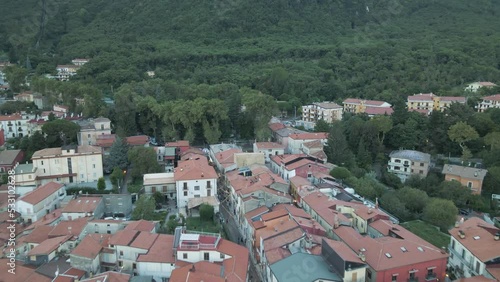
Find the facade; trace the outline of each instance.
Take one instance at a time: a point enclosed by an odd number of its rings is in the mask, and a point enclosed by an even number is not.
[[[455,165],[445,164],[442,172],[445,176],[445,181],[450,181],[454,180],[460,182],[464,186],[470,189],[473,194],[481,194],[483,181],[488,171],[484,169],[480,169],[472,167],[467,167]]]
[[[144,193],[148,195],[152,195],[157,192],[162,193],[166,198],[171,199],[177,199],[177,194],[175,177],[173,172],[168,172],[165,173],[144,174],[143,179]]]
[[[30,125],[29,127],[30,116],[26,114],[16,114],[12,115],[0,115],[0,128],[3,129],[4,133],[5,140],[16,138],[20,138],[25,136],[29,136],[31,134]]]
[[[38,266],[49,262],[56,257],[56,253],[62,251],[69,251],[69,243],[70,235],[65,235],[63,236],[59,236],[52,238],[47,239],[37,246],[32,249],[32,250],[28,252],[25,262],[32,265]]]
[[[28,222],[35,222],[45,215],[50,213],[60,207],[60,203],[66,195],[66,193],[64,185],[56,182],[49,182],[24,195],[16,203],[16,209],[24,220]]]
[[[89,276],[96,274],[101,272],[101,252],[105,251],[108,244],[109,239],[112,235],[104,234],[89,234],[70,252],[70,262],[72,267],[85,271]]]
[[[456,97],[442,96],[438,96],[432,93],[425,94],[421,93],[407,97],[407,105],[408,111],[416,111],[425,114],[429,114],[435,110],[443,111],[447,108],[453,103],[457,103],[464,104],[466,103],[466,97]]]
[[[478,110],[478,112],[483,112],[490,108],[500,108],[500,94],[494,94],[496,95],[487,96],[482,98],[482,100],[476,107]]]
[[[367,100],[349,98],[343,101],[343,108],[344,112],[347,112],[355,114],[366,113],[370,115],[382,115],[386,114],[388,115],[392,114],[393,110],[392,109],[392,105],[384,101]]]
[[[333,167],[331,164],[323,164],[321,160],[314,157],[303,154],[297,154],[293,155],[281,155],[273,156],[271,160],[271,170],[287,181],[295,176],[299,176],[310,179],[312,178],[314,173],[323,173],[328,174]]]
[[[270,157],[274,155],[283,155],[286,147],[278,143],[270,142],[255,142],[253,145],[253,152],[256,153],[260,153],[264,154],[265,160],[266,163],[270,162]]]
[[[306,122],[315,122],[319,120],[323,120],[328,123],[332,123],[334,121],[342,119],[343,111],[342,106],[332,102],[323,102],[319,103],[314,103],[310,105],[302,106],[302,120]]]
[[[37,171],[36,167],[33,166],[33,164],[18,164],[15,168],[15,177],[16,185],[17,187],[24,186],[31,186],[36,187],[37,185],[36,177],[37,175]]]
[[[177,200],[177,206],[180,208],[186,207],[190,198],[217,196],[217,180],[218,176],[214,168],[210,166],[206,157],[202,157],[179,162],[178,166],[174,171],[174,179],[176,184]]]
[[[78,135],[78,145],[90,145],[94,146],[97,145],[97,138],[100,136],[105,135],[107,136],[111,134],[111,121],[106,118],[96,118],[98,119],[90,120],[81,126],[80,131]]]
[[[498,271],[498,264],[500,260],[500,229],[476,217],[471,218],[457,223],[455,227],[449,231],[451,238],[450,244],[448,248],[450,254],[450,258],[448,264],[451,269],[457,277],[469,277],[483,275],[488,278],[500,281],[500,271]]]
[[[302,150],[303,144],[306,143],[315,141],[319,140],[322,144],[326,144],[328,140],[328,133],[324,132],[315,132],[313,133],[308,133],[290,134],[288,137],[286,152],[290,154],[300,154]]]
[[[0,152],[0,171],[1,173],[6,172],[14,168],[17,164],[23,160],[24,156],[24,152],[20,150],[5,150]]]
[[[390,157],[388,164],[388,172],[394,173],[396,175],[404,182],[412,175],[418,175],[422,177],[426,177],[428,173],[430,166],[430,155],[425,153],[420,152],[411,150],[400,150],[391,152]]]
[[[56,181],[62,183],[72,183],[95,182],[103,175],[102,153],[100,148],[87,145],[76,146],[72,145],[59,148],[50,148],[37,151],[32,155],[33,166],[37,168],[37,180],[42,184],[52,181]]]
[[[497,86],[497,85],[491,82],[476,82],[469,84],[465,89],[465,91],[477,92],[479,89],[483,87],[488,88],[492,88]]]

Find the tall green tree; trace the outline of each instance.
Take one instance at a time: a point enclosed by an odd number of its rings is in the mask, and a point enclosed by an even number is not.
[[[58,120],[49,121],[45,123],[42,127],[42,131],[46,137],[47,147],[60,147],[65,145],[76,144],[77,142],[77,136],[80,130],[80,126],[77,124],[67,120],[63,119],[56,119]]]
[[[349,148],[348,144],[343,131],[342,127],[339,122],[335,122],[337,123],[332,124],[328,137],[328,142],[326,147],[325,145],[325,152],[327,155],[329,161],[337,165],[342,166],[349,168],[355,165],[354,155]]]
[[[434,198],[430,200],[430,201],[424,209],[423,214],[423,219],[431,224],[432,224],[441,228],[441,230],[445,231],[455,223],[458,212],[457,208],[452,201],[444,199]]]
[[[379,143],[384,145],[385,135],[392,129],[393,125],[392,119],[388,116],[376,116],[370,121],[375,127],[378,130],[379,134]]]
[[[105,157],[104,164],[104,169],[107,171],[114,171],[115,167],[121,170],[127,169],[129,163],[128,159],[128,155],[129,147],[125,140],[117,136],[110,149],[109,156]]]
[[[402,203],[404,203],[405,207],[411,212],[417,214],[421,214],[429,201],[429,198],[426,192],[421,190],[409,187],[404,187],[396,192],[397,196]]]
[[[145,195],[141,195],[135,204],[135,208],[132,212],[132,219],[134,220],[138,220],[142,219],[147,220],[152,220],[154,215],[155,205],[156,207],[155,199],[152,197]]]
[[[241,90],[243,94],[242,100],[245,108],[245,112],[250,114],[253,118],[254,124],[254,130],[255,138],[259,141],[267,141],[268,138],[270,138],[270,132],[268,128],[268,123],[274,112],[276,111],[277,107],[276,101],[274,100],[272,96],[266,95],[260,92],[246,88],[244,88]]]
[[[157,157],[156,153],[153,148],[139,147],[134,147],[129,150],[128,155],[128,159],[131,164],[132,170],[131,175],[134,179],[141,178],[144,174],[153,173],[157,173],[162,172],[161,168],[157,161]]]
[[[23,87],[26,82],[26,78],[28,74],[28,73],[27,69],[20,67],[16,65],[12,65],[5,68],[5,73],[6,79],[9,84],[10,88],[15,92],[20,92],[23,88]]]
[[[470,150],[466,147],[466,142],[467,142],[480,138],[476,130],[465,122],[461,121],[450,127],[448,134],[451,140],[457,143],[461,147],[462,151],[462,158],[467,161],[471,156]]]
[[[117,135],[121,137],[133,136],[137,134],[136,112],[136,95],[130,86],[126,85],[121,87],[114,95],[115,105],[116,114],[117,118],[115,122]]]
[[[98,180],[97,185],[97,189],[100,191],[104,191],[106,189],[106,185],[105,180],[103,177],[100,177]]]

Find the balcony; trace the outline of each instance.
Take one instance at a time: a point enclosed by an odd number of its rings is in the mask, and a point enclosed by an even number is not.
[[[414,278],[409,278],[408,277],[407,282],[417,282],[420,280],[416,277]]]
[[[432,281],[437,279],[437,274],[434,273],[430,275],[426,275],[425,280],[428,281]]]
[[[449,248],[450,253],[454,253],[452,254],[457,257],[463,265],[465,269],[461,269],[460,267],[456,267],[455,270],[457,272],[461,275],[465,274],[464,273],[464,270],[473,275],[480,275],[474,270],[474,266],[472,262],[468,261],[460,254],[449,245],[448,250]]]

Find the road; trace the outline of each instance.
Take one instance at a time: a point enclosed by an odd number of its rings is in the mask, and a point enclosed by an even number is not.
[[[130,168],[126,170],[126,172],[125,176],[123,180],[120,184],[121,184],[119,193],[120,192],[122,194],[129,194],[128,189],[127,191],[127,186],[129,178],[130,172]]]

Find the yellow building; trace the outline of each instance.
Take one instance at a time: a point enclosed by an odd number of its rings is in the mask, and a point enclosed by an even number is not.
[[[437,110],[442,111],[447,108],[453,103],[457,103],[466,104],[466,98],[464,97],[438,96],[432,93],[425,94],[421,93],[407,97],[407,105],[408,111],[416,111],[425,114],[430,114],[432,111]]]

